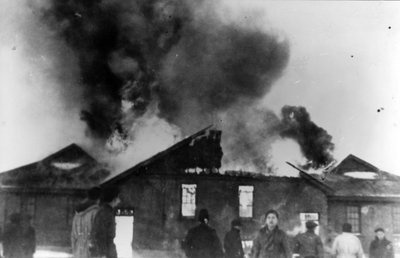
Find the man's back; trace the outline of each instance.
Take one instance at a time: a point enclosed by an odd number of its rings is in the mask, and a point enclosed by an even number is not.
[[[233,228],[228,232],[227,232],[224,239],[225,257],[230,258],[240,258],[244,257],[244,252],[242,246],[240,234],[240,230]]]
[[[300,254],[300,257],[311,257],[322,258],[323,256],[323,246],[320,237],[313,232],[306,232],[296,236],[295,251],[294,249],[295,252]]]
[[[108,258],[117,258],[116,248],[114,242],[116,230],[115,218],[114,214],[113,209],[110,205],[106,204],[102,204],[96,216],[93,224],[92,235],[94,240],[95,250],[96,255],[100,256],[104,256]]]
[[[189,230],[186,238],[184,244],[185,249],[186,253],[189,258],[213,258],[222,257],[222,250],[220,242],[214,229],[203,223]]]
[[[97,213],[100,207],[96,204],[87,208],[86,210],[76,213],[73,220],[71,235],[71,241],[73,253],[75,258],[86,258],[90,257],[90,248],[92,244],[92,238],[91,234],[94,220]]]
[[[333,245],[332,252],[337,255],[337,258],[362,258],[363,256],[363,252],[361,244],[359,239],[351,233],[343,232],[343,233],[335,238]]]

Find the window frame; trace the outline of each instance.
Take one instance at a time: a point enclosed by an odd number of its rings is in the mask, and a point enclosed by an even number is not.
[[[254,185],[248,184],[239,184],[237,190],[238,188],[238,212],[239,218],[244,219],[252,219],[254,216],[254,193],[255,189]],[[243,216],[241,213],[241,206],[242,206],[240,201],[241,199],[241,192],[240,188],[243,187],[250,187],[252,188],[251,195],[251,216]]]
[[[196,215],[197,204],[198,184],[194,183],[181,183],[180,186],[180,216],[181,218],[190,219],[194,219]],[[184,186],[194,186],[195,191],[194,192],[194,208],[193,215],[185,215],[183,214],[183,210],[184,204],[188,205],[190,203],[184,203]]]
[[[361,215],[361,209],[360,205],[352,204],[348,204],[350,205],[346,205],[346,222],[352,225],[352,233],[355,234],[361,234],[362,232]],[[349,209],[351,208],[355,208],[357,209],[357,213],[353,213],[353,214],[357,214],[358,231],[354,231],[357,229],[353,226],[355,225],[349,220],[352,219],[354,220],[354,218],[349,218]]]

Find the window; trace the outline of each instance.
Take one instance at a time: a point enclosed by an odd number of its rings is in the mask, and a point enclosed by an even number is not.
[[[352,225],[352,232],[355,233],[361,233],[360,220],[360,207],[358,206],[347,206],[346,216],[347,220],[347,224],[348,223]]]
[[[398,234],[400,234],[400,206],[396,206],[392,208],[392,213],[393,229],[393,233]]]
[[[239,216],[243,218],[249,218],[253,217],[253,196],[254,186],[239,186]]]
[[[196,189],[197,185],[195,184],[182,184],[182,197],[181,210],[182,216],[187,217],[193,217],[195,216],[196,204]]]

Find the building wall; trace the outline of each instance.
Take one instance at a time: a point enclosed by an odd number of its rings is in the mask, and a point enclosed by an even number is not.
[[[2,222],[1,227],[4,228],[9,221],[9,216],[14,213],[28,214],[32,216],[32,224],[36,230],[37,246],[53,246],[70,247],[70,235],[73,215],[74,215],[73,207],[82,198],[76,195],[66,194],[41,194],[21,192],[15,191],[17,192],[4,192],[0,193],[0,206]]]
[[[399,206],[399,204],[394,202],[370,201],[361,201],[357,202],[351,201],[329,201],[329,210],[328,212],[329,220],[328,224],[331,229],[338,234],[341,233],[341,228],[343,223],[347,222],[346,207],[351,206],[355,206],[359,207],[360,213],[361,232],[356,235],[360,238],[365,253],[369,253],[369,247],[370,243],[374,238],[374,231],[377,227],[381,227],[385,229],[387,238],[395,242],[396,252],[400,252],[398,238],[400,232],[394,232],[395,226],[394,228],[395,218],[393,216],[393,208]]]
[[[219,237],[222,240],[225,233],[229,230],[231,220],[239,216],[239,208],[238,189],[239,185],[254,185],[254,195],[253,218],[243,219],[244,224],[242,233],[242,237],[246,240],[252,240],[258,230],[262,225],[262,217],[268,209],[277,209],[280,214],[280,227],[292,235],[299,232],[301,224],[299,214],[303,212],[312,212],[319,213],[322,229],[326,228],[327,222],[327,201],[325,195],[299,178],[286,178],[272,177],[266,180],[250,178],[219,177],[196,175],[170,176],[153,176],[144,177],[134,176],[120,185],[122,191],[123,207],[134,207],[134,233],[133,246],[137,249],[170,249],[179,248],[180,244],[189,228],[197,224],[196,218],[185,218],[181,216],[181,184],[197,184],[196,197],[197,210],[204,208],[208,208],[211,218],[210,225],[216,229]],[[323,229],[320,234],[325,234]]]

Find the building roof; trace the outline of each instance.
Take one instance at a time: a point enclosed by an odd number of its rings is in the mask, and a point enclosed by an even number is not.
[[[303,171],[308,176],[300,175],[304,178],[310,180],[316,180],[320,183],[331,188],[333,191],[329,194],[332,198],[337,199],[359,200],[366,199],[391,198],[400,199],[400,177],[390,173],[383,171],[367,162],[351,154],[329,172],[321,175],[319,174],[308,174]]]
[[[220,143],[221,131],[213,130],[208,126],[175,144],[165,150],[160,152],[153,156],[139,163],[125,171],[105,180],[102,185],[107,185],[115,183],[122,180],[131,175],[141,173],[147,173],[149,167],[162,162],[164,165],[175,168],[171,169],[176,173],[184,173],[186,168],[194,168],[198,167],[202,168],[206,168],[212,171],[221,167],[222,150]]]
[[[0,174],[0,183],[2,189],[13,189],[17,188],[38,189],[84,189],[99,184],[105,177],[109,175],[108,171],[92,157],[76,144],[72,144],[56,152],[37,162],[33,163],[4,172]]]
[[[117,175],[106,179],[102,184],[103,186],[116,184],[129,177],[134,175],[139,176],[143,175],[182,176],[195,176],[201,178],[205,177],[212,178],[222,178],[235,180],[249,179],[281,181],[296,181],[300,180],[299,178],[287,177],[280,177],[245,171],[222,171],[219,169],[221,166],[222,150],[220,143],[221,131],[215,130],[209,126],[184,139],[161,152]],[[165,171],[164,167],[169,167],[169,171]],[[157,167],[158,164],[162,164],[163,167]]]

